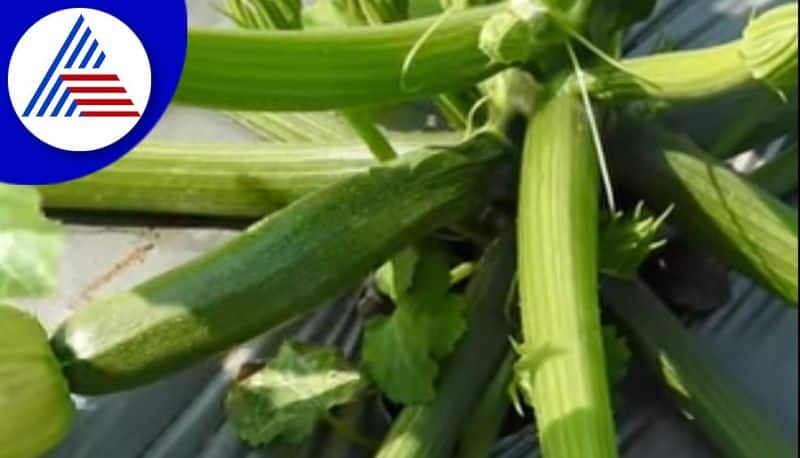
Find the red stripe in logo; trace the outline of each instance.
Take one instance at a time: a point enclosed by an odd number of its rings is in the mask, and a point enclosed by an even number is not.
[[[62,74],[61,77],[64,81],[119,81],[119,77],[115,74]]]
[[[78,106],[132,106],[133,102],[129,99],[76,99],[75,101]]]
[[[82,93],[80,94],[99,93],[128,93],[124,87],[103,87],[99,86],[95,87],[88,86],[84,87],[76,86],[71,86],[68,88],[71,93],[75,94]]]
[[[141,115],[136,111],[83,111],[80,116],[87,117],[138,117]]]

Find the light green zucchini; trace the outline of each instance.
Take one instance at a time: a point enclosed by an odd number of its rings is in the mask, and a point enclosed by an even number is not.
[[[535,408],[537,425],[543,456],[559,458],[617,458],[617,445],[606,370],[597,291],[599,273],[598,268],[599,184],[596,154],[593,149],[587,117],[578,97],[562,91],[544,94],[529,121],[522,161],[518,225],[518,254],[521,317],[523,342],[516,347],[521,356],[515,367],[517,386],[528,404]]]
[[[279,209],[304,195],[316,191],[362,171],[376,163],[368,149],[355,138],[347,140],[336,140],[325,143],[311,142],[244,144],[209,144],[146,142],[114,164],[98,172],[70,182],[39,187],[45,208],[54,209],[182,214],[222,217],[260,217]],[[455,144],[459,137],[450,133],[427,133],[423,135],[408,134],[392,136],[393,146],[402,154],[432,144]]]
[[[409,66],[403,66],[413,47],[437,19],[425,18],[385,25],[329,29],[313,29],[302,31],[190,30],[185,67],[174,99],[179,102],[226,109],[304,111],[337,109],[354,106],[382,105],[469,87],[501,69],[501,65],[492,63],[478,47],[479,36],[483,25],[493,14],[505,8],[504,4],[472,8],[453,14],[439,25],[419,49]]]

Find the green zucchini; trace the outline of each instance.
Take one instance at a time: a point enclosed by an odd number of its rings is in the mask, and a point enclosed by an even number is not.
[[[148,383],[299,316],[349,288],[372,269],[415,238],[453,221],[480,204],[484,179],[506,149],[506,143],[493,134],[478,134],[460,145],[446,148],[427,148],[367,170],[303,198],[258,223],[227,244],[199,258],[123,292],[81,308],[61,325],[51,341],[74,393],[102,394],[131,388]]]
[[[641,282],[607,279],[603,286],[603,297],[608,308],[629,333],[639,352],[665,384],[687,415],[718,448],[722,456],[734,458],[789,458],[798,456],[797,448],[765,410],[751,399],[737,382],[718,362],[713,351],[709,351],[709,342],[687,330],[679,320],[670,313],[660,301],[657,295]]]
[[[598,99],[622,100],[639,98],[664,100],[676,102],[710,98],[757,85],[764,85],[777,90],[785,90],[797,85],[797,41],[798,27],[796,2],[775,7],[752,19],[744,30],[741,39],[724,44],[697,50],[670,52],[622,60],[620,68],[604,68],[589,76],[589,90]],[[577,81],[572,89],[577,92]]]
[[[599,181],[596,154],[593,150],[587,117],[579,98],[556,88],[547,93],[542,92],[535,111],[529,120],[520,172],[520,193],[518,219],[518,258],[520,297],[520,314],[523,342],[516,346],[520,357],[515,366],[516,385],[527,403],[534,408],[540,444],[544,456],[563,458],[617,458],[618,452],[605,361],[600,313],[597,294],[598,276]]]
[[[239,144],[179,143],[145,142],[119,161],[98,172],[74,181],[39,187],[45,208],[180,214],[225,217],[260,217],[277,210],[306,194],[316,191],[366,169],[375,162],[368,149],[353,135],[350,139],[328,142]],[[393,136],[392,143],[401,154],[432,144],[454,144],[459,137],[450,133]]]
[[[286,30],[218,30],[190,29],[184,71],[174,99],[180,103],[236,110],[299,111],[327,110],[366,105],[384,105],[469,87],[502,69],[503,65],[492,62],[480,49],[478,44],[483,24],[496,13],[505,9],[505,3],[462,10],[454,13],[440,23],[414,55],[409,65],[405,65],[410,52],[439,19],[435,17],[418,19],[385,25],[342,28],[323,28],[300,31]]]
[[[236,144],[144,143],[120,160],[103,170],[74,181],[39,187],[45,208],[181,214],[230,217],[260,217],[279,209],[301,196],[324,187],[366,168],[374,162],[368,150],[353,143],[337,147],[323,147],[315,145],[277,144]],[[149,198],[157,194],[157,199]]]
[[[796,307],[798,296],[798,269],[797,212],[768,193],[758,188],[720,162],[709,156],[687,139],[656,128],[646,128],[632,121],[629,125],[618,130],[609,156],[612,176],[621,184],[644,198],[645,202],[654,209],[662,210],[671,205],[675,206],[670,219],[681,228],[688,239],[710,250],[732,267],[756,279]]]

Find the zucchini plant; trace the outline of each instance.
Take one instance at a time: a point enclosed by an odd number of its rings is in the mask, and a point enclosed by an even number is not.
[[[522,423],[533,423],[544,458],[612,458],[620,455],[615,427],[616,382],[624,377],[626,364],[646,363],[655,370],[691,419],[726,456],[749,458],[797,456],[796,446],[725,374],[665,308],[650,308],[655,299],[635,283],[641,264],[676,236],[712,253],[730,268],[751,277],[792,307],[797,307],[797,211],[782,198],[797,191],[796,127],[782,117],[797,118],[797,5],[793,2],[753,15],[738,40],[697,50],[677,50],[625,57],[621,41],[630,27],[653,13],[654,1],[572,0],[443,1],[434,14],[419,17],[417,0],[319,0],[308,7],[297,0],[226,0],[224,12],[237,27],[228,30],[191,28],[184,74],[175,101],[222,111],[261,139],[253,145],[147,142],[106,170],[73,182],[34,188],[0,186],[0,302],[46,293],[57,286],[62,228],[40,210],[148,213],[239,219],[245,228],[229,242],[124,291],[82,305],[47,337],[33,317],[0,305],[0,458],[34,457],[54,446],[68,432],[73,408],[68,394],[105,395],[152,383],[298,318],[344,295],[359,305],[357,350],[345,354],[310,342],[287,342],[275,357],[246,366],[231,386],[224,407],[236,432],[252,447],[300,447],[323,428],[372,457],[475,457],[488,455],[495,437]],[[666,121],[688,106],[710,107],[721,98],[753,91],[778,113],[764,131],[759,112],[735,121],[712,138],[694,138]],[[735,171],[727,160],[746,146],[784,138],[789,146],[752,172]],[[450,132],[393,132],[389,113],[420,113],[448,122]],[[353,415],[373,400],[387,406],[387,431],[362,428]]]

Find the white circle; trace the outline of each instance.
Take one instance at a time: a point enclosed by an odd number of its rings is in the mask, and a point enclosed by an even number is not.
[[[8,90],[14,109],[23,125],[40,140],[56,148],[69,151],[94,151],[113,144],[131,131],[141,118],[147,106],[151,90],[151,71],[148,56],[140,40],[128,26],[114,16],[98,10],[86,8],[70,8],[51,13],[38,21],[29,28],[18,42],[10,60],[8,74]],[[77,104],[70,116],[66,116],[73,102]]]

